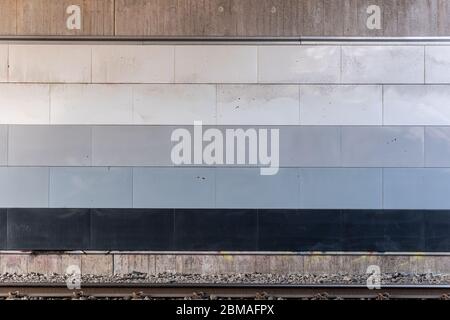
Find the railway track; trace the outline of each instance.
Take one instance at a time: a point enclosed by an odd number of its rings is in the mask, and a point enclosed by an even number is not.
[[[102,299],[106,298],[129,299],[147,297],[151,299],[183,299],[187,298],[196,299],[304,299],[388,299],[450,299],[450,285],[387,285],[378,290],[371,290],[362,285],[280,285],[248,284],[231,284],[227,285],[221,284],[86,284],[79,290],[69,290],[65,284],[43,283],[24,283],[6,284],[2,283],[0,287],[0,298],[19,298],[23,297],[34,298],[49,298],[60,299],[81,297]]]

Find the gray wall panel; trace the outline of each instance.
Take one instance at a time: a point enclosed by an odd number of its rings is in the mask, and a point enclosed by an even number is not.
[[[60,168],[50,168],[50,207],[93,208],[132,208],[132,168],[76,168],[62,167]]]
[[[424,127],[342,127],[342,165],[345,167],[424,167]]]
[[[424,168],[413,168],[409,169],[384,169],[383,178],[383,187],[384,209],[450,209],[450,199],[449,195],[450,185],[450,169]]]
[[[26,168],[0,167],[0,207],[31,208],[39,208],[48,207],[49,173],[49,168],[34,168],[30,167]]]
[[[338,168],[334,169],[326,168],[319,168],[315,169],[300,169],[300,208],[311,209],[378,209],[382,207],[382,173],[381,169],[366,169]]]
[[[28,165],[33,166],[87,166],[91,164],[91,128],[86,126],[10,126],[8,144],[8,165],[13,166],[24,166]]]
[[[281,166],[296,167],[336,167],[340,166],[340,128],[331,126],[288,126],[280,128],[280,162]]]
[[[172,165],[170,161],[171,145],[171,135],[174,128],[167,126],[153,126],[149,127],[141,126],[95,126],[92,131],[93,138],[92,142],[93,156],[93,166],[163,166]]]
[[[3,125],[0,125],[0,166],[3,166],[7,164],[7,154],[8,136],[8,127]]]
[[[450,167],[450,127],[425,127],[425,167]]]
[[[216,207],[221,208],[297,208],[299,204],[299,186],[298,169],[290,168],[280,169],[277,175],[269,176],[262,176],[259,169],[243,168],[218,168],[216,171]]]
[[[215,169],[211,168],[133,168],[133,207],[138,208],[214,208],[215,204]]]

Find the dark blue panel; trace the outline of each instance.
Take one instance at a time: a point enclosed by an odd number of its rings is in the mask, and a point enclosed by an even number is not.
[[[450,252],[450,211],[424,211],[425,229],[425,251],[430,252]]]
[[[380,252],[393,251],[402,252],[413,251],[415,252],[424,250],[424,233],[423,212],[419,211],[397,210],[370,210],[345,210],[343,213],[345,232],[344,230],[345,251],[376,251]]]
[[[7,249],[7,210],[5,209],[0,209],[0,250],[4,250]]]
[[[342,229],[341,212],[338,210],[259,210],[259,245],[258,249],[262,251],[340,251],[343,249],[342,244]]]
[[[257,250],[257,210],[228,210],[224,209],[214,210],[203,209],[199,210],[194,209],[180,210],[175,210],[175,250],[182,250],[217,251],[253,251]]]
[[[90,250],[216,251],[340,251],[417,252],[421,251],[442,252],[450,252],[450,211],[396,210],[274,210],[237,209],[48,209],[0,209],[0,249],[21,250]]]
[[[173,250],[173,238],[174,210],[169,209],[92,209],[91,232],[91,241],[92,249],[97,250],[141,250],[168,251]]]
[[[7,248],[13,250],[77,250],[89,248],[90,220],[89,209],[8,209],[7,214]]]

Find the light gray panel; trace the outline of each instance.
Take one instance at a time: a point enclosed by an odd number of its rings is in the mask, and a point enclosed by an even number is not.
[[[262,176],[259,169],[251,168],[216,168],[216,207],[221,208],[298,208],[299,202],[299,188],[298,169],[290,168],[281,168],[276,175],[268,176]]]
[[[424,48],[420,46],[342,46],[342,82],[345,83],[405,83],[424,83]]]
[[[83,168],[75,167],[71,168],[65,167],[59,168],[50,168],[50,207],[89,208],[132,208],[132,168]]]
[[[347,167],[424,167],[424,131],[423,127],[342,127],[342,166]]]
[[[316,169],[300,169],[300,207],[310,209],[380,209],[382,206],[382,169],[325,168],[318,168]]]
[[[213,208],[215,205],[215,173],[213,168],[133,168],[133,207],[138,208]]]
[[[0,86],[0,123],[5,124],[50,124],[50,115],[50,88],[49,84],[12,83],[2,83]]]
[[[0,125],[0,166],[3,166],[7,164],[7,147],[8,131],[8,127],[4,125]]]
[[[10,126],[8,149],[8,164],[12,166],[87,166],[91,164],[91,128],[86,126]]]
[[[0,167],[0,207],[21,207],[32,208],[36,207],[41,208],[48,207],[48,196],[49,174],[49,168],[35,168],[29,167],[25,168],[9,167]]]
[[[178,45],[175,49],[175,83],[257,83],[257,57],[258,55],[256,46],[242,45]]]
[[[121,124],[119,125],[133,124],[133,99],[132,86],[124,84],[56,84],[51,86],[50,101],[50,124],[75,125],[98,125]]]
[[[178,125],[182,124],[189,125],[193,125],[195,121],[201,121],[205,124],[215,125],[216,121],[216,85],[205,85],[161,84],[155,85],[137,85],[133,86],[133,124],[138,124],[147,125],[151,124],[156,125]]]
[[[425,127],[425,167],[450,167],[450,127]]]
[[[450,124],[450,109],[448,106],[450,99],[450,85],[418,85],[414,86],[408,85],[396,85],[394,86],[384,86],[384,112],[383,116],[385,125],[433,125],[444,126]]]
[[[426,83],[450,83],[450,46],[444,46],[439,45],[435,46],[427,46],[425,54],[425,67]]]
[[[9,46],[9,76],[8,80],[11,82],[24,82],[45,83],[49,82],[56,83],[87,83],[91,81],[91,48],[87,45],[51,44],[18,44]]]
[[[309,85],[300,87],[300,124],[305,125],[382,125],[382,87],[373,85]]]
[[[258,49],[258,79],[260,83],[337,83],[340,81],[341,59],[341,51],[339,46],[299,46],[281,45],[279,46],[260,46]]]
[[[286,126],[280,128],[280,160],[281,166],[294,167],[335,167],[340,166],[340,128],[331,126]]]
[[[142,45],[119,45],[112,44],[108,45],[100,45],[92,47],[92,81],[98,83],[169,83],[174,81],[174,46]]]
[[[222,85],[218,87],[217,98],[217,123],[224,125],[299,125],[299,90],[298,86],[288,85]]]
[[[93,148],[93,166],[163,166],[172,165],[170,157],[172,146],[171,137],[172,131],[177,127],[163,126],[97,126],[93,128],[92,150]]]
[[[384,169],[383,186],[384,209],[450,209],[450,199],[449,195],[450,185],[450,169],[423,168],[409,169]]]

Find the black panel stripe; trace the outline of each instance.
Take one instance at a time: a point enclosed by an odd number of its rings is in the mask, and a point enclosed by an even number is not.
[[[138,251],[301,251],[337,251],[348,252],[352,251],[401,252],[450,252],[450,210],[438,211],[430,210],[349,210],[219,209],[0,209],[0,250],[115,250]]]

